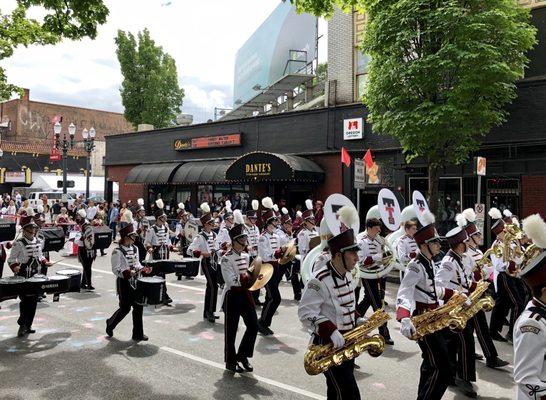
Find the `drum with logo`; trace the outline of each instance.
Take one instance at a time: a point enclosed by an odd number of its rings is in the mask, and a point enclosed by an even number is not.
[[[185,276],[194,277],[198,275],[200,260],[199,258],[191,258],[187,257],[177,261],[175,265],[175,270],[176,276]]]
[[[57,276],[58,275],[65,276],[69,278],[68,292],[80,292],[81,286],[81,273],[79,270],[75,269],[64,269],[62,270],[56,271]]]
[[[153,276],[149,277],[141,277],[137,279],[136,284],[136,303],[143,305],[158,305],[163,303],[163,292],[165,283],[165,279],[157,276]]]
[[[70,287],[70,280],[69,276],[59,275],[52,275],[48,277],[48,281],[43,285],[44,292],[50,294],[54,294],[65,293],[69,291]]]

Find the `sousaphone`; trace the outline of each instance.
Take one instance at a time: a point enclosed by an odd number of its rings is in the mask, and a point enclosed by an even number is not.
[[[267,263],[262,263],[262,259],[260,257],[256,257],[251,264],[248,270],[251,280],[252,286],[247,290],[251,291],[255,291],[260,289],[266,285],[273,275],[274,268],[271,264]]]

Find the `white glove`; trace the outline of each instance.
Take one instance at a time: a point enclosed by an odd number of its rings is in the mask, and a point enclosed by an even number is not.
[[[406,317],[401,320],[401,324],[400,331],[401,334],[409,339],[411,339],[411,338],[416,331],[416,330],[410,318]]]
[[[465,303],[466,306],[468,307],[472,305],[472,301],[471,300],[467,295],[468,294],[462,293],[460,294],[466,298]]]
[[[340,330],[336,330],[331,334],[330,338],[332,342],[335,349],[337,349],[342,348],[345,342],[345,340],[343,336],[339,331]]]
[[[366,321],[366,319],[362,317],[358,317],[360,318],[357,318],[356,322],[356,326],[360,326],[363,325]]]

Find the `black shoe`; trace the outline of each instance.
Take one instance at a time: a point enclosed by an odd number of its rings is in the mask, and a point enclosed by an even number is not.
[[[480,354],[476,353],[475,354],[475,360],[483,360],[484,358],[484,356]]]
[[[253,367],[249,362],[248,358],[246,357],[240,357],[238,361],[243,368],[248,372],[252,372],[253,371]]]
[[[186,276],[185,279],[188,280],[194,280],[194,277],[190,276]]]
[[[27,328],[23,325],[20,325],[19,329],[18,330],[17,337],[23,337],[25,336],[27,332]]]
[[[486,362],[487,367],[492,368],[500,368],[509,365],[509,362],[506,361],[499,358],[500,357],[496,357],[494,358],[488,359]]]
[[[234,373],[241,373],[245,372],[243,368],[237,363],[231,364],[233,363],[226,363],[226,370],[228,370]]]
[[[32,334],[36,333],[36,330],[35,330],[31,328],[27,328],[26,331],[27,334]]]
[[[94,287],[90,285],[90,286],[87,287],[87,290],[89,291],[93,291],[96,289]]]
[[[267,336],[273,335],[274,333],[269,327],[265,326],[259,321],[258,322],[258,330],[262,335]]]
[[[88,285],[81,284],[80,287],[80,289],[88,289]]]
[[[298,294],[294,296],[294,300],[296,301],[300,301],[301,299],[301,294]]]
[[[46,294],[42,294],[41,297],[43,299],[47,298],[46,297]]]
[[[394,345],[394,341],[389,337],[388,338],[384,338],[386,346],[387,345]]]
[[[455,380],[457,387],[457,389],[461,392],[466,396],[471,398],[475,398],[477,397],[477,393],[474,388],[471,382],[457,378]]]
[[[500,333],[496,332],[491,332],[490,334],[492,339],[501,342],[507,342],[507,341]]]
[[[143,336],[136,337],[132,337],[132,340],[137,341],[147,341],[150,339],[145,335],[141,335]]]
[[[113,337],[114,333],[112,328],[109,325],[109,323],[107,319],[106,322],[106,333],[108,337]]]
[[[161,304],[164,306],[171,307],[173,306],[169,303],[171,302],[166,301]]]

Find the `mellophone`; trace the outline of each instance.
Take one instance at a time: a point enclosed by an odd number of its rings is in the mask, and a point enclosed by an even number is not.
[[[190,276],[194,277],[198,275],[200,260],[199,258],[183,258],[179,260],[146,260],[142,262],[142,265],[152,268],[152,274],[156,275],[160,273],[165,274],[175,273],[178,276]]]
[[[0,301],[17,298],[19,296],[26,296],[39,295],[43,293],[50,294],[57,294],[80,291],[81,272],[77,270],[68,269],[59,271],[54,275],[48,276],[37,274],[29,278],[25,278],[20,276],[13,276],[0,278]]]

